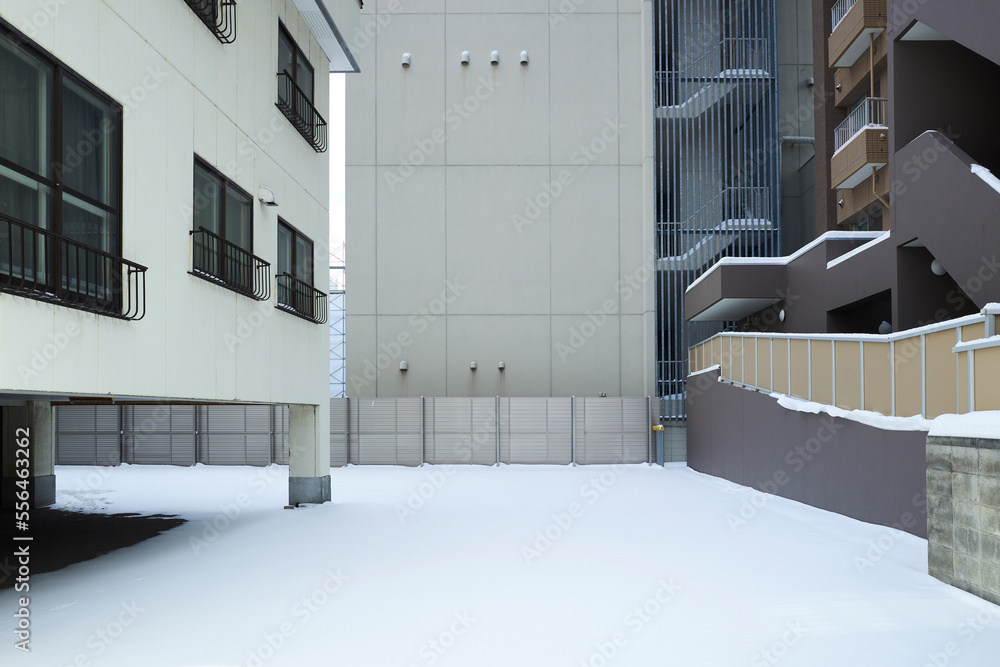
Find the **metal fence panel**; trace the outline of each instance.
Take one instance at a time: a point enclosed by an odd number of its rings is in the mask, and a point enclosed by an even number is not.
[[[330,463],[333,468],[350,464],[418,465],[422,463],[491,465],[500,462],[518,464],[589,464],[648,461],[650,417],[646,398],[490,397],[462,398],[437,398],[330,399]],[[56,455],[58,464],[113,465],[120,463],[191,465],[198,462],[214,465],[262,465],[288,463],[288,407],[259,405],[210,405],[192,406],[134,405],[126,406],[58,406],[56,410]]]
[[[330,463],[332,467],[342,467],[348,465],[348,437],[347,432],[348,400],[344,398],[331,398],[330,403]],[[287,434],[287,421],[286,419],[285,433]]]
[[[121,461],[121,419],[119,407],[112,405],[85,405],[71,406],[58,406],[55,412],[56,431],[55,462],[61,465],[118,465]]]
[[[142,405],[122,406],[123,422],[123,440],[125,452],[125,460],[130,463],[145,464],[191,466],[196,462],[196,445],[194,429],[195,421],[195,406]]]

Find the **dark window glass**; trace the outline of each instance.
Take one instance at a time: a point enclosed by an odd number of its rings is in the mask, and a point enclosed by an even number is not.
[[[252,198],[237,186],[220,175],[207,165],[196,159],[194,174],[194,185],[193,228],[197,230],[202,227],[245,250],[252,251]]]
[[[194,175],[194,229],[204,228],[215,234],[222,235],[220,198],[223,190],[221,179],[206,167],[196,161]]]
[[[302,52],[300,50],[297,55],[296,72],[296,83],[310,101],[313,100],[314,93],[313,70]]]
[[[296,45],[284,29],[279,29],[279,48],[278,71],[280,73],[286,71],[294,77],[296,61]]]
[[[309,102],[312,103],[314,92],[314,71],[305,54],[294,41],[283,25],[279,24],[279,42],[278,73],[287,72]],[[283,90],[283,86],[279,86],[279,101],[285,101],[286,91]]]
[[[117,171],[109,168],[114,155],[120,152],[113,111],[110,106],[72,82],[67,81],[62,89],[63,111],[63,143],[62,180],[65,187],[105,205],[109,204],[118,197]]]
[[[278,251],[277,274],[285,273],[311,285],[313,276],[313,243],[309,238],[303,235],[283,221],[279,220],[278,229]]]
[[[54,68],[0,34],[0,212],[18,220],[45,228],[52,227],[51,154],[54,130],[52,119],[55,105],[54,86]]]
[[[311,285],[313,282],[313,245],[311,241],[300,235],[296,235],[296,248],[294,268],[294,274],[298,279]]]
[[[280,219],[278,226],[277,291],[278,303],[306,317],[313,317],[316,300],[315,292],[312,286],[313,276],[313,242]]]
[[[251,225],[251,201],[249,196],[232,188],[227,188],[226,195],[225,216],[225,236],[227,240],[242,248],[249,250],[252,246],[251,239],[252,234]]]
[[[252,199],[249,195],[205,163],[196,157],[194,167],[193,228],[196,233],[193,240],[193,268],[196,273],[222,283],[236,291],[257,297],[259,260],[252,255]]]
[[[121,108],[92,89],[79,77],[47,60],[45,54],[15,40],[0,30],[0,213],[15,221],[4,225],[4,238],[0,238],[0,278],[33,283],[33,289],[61,296],[67,291],[85,295],[88,306],[113,304],[121,277],[114,275],[116,264],[89,250],[96,249],[117,256],[120,252],[121,222],[120,214],[122,150],[121,141]],[[47,236],[20,225],[42,228],[57,236]]]
[[[278,242],[277,273],[292,273],[291,268],[294,264],[294,233],[288,226],[283,223],[279,223],[278,228]]]

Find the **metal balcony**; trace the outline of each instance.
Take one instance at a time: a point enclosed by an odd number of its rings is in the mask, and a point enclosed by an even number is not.
[[[236,36],[236,0],[185,0],[189,6],[221,43],[226,44],[234,43]]]
[[[831,27],[831,35],[847,15],[850,10],[856,4],[858,0],[839,0],[831,9],[832,18]]]
[[[829,67],[851,67],[864,54],[869,50],[871,40],[883,32],[887,25],[887,9],[886,0],[841,0],[832,9],[832,30],[828,39]]]
[[[874,171],[885,166],[888,162],[887,100],[883,98],[867,98],[836,128],[834,137],[835,151],[831,159],[831,187],[844,190],[854,188],[873,175]]]
[[[323,324],[328,321],[328,294],[317,289],[287,273],[277,274],[277,304],[278,308],[314,323]]]
[[[867,128],[887,128],[887,98],[866,98],[861,104],[850,113],[847,117],[835,130],[835,153],[852,140],[858,133]]]
[[[317,153],[321,153],[327,151],[327,123],[316,110],[311,99],[296,83],[286,70],[277,74],[278,88],[278,99],[276,106],[314,149]]]
[[[192,242],[193,267],[192,274],[257,300],[266,300],[270,298],[270,264],[242,248],[203,227],[191,232]]]
[[[121,319],[138,320],[145,315],[145,277],[146,267],[30,224],[0,214],[0,291]]]

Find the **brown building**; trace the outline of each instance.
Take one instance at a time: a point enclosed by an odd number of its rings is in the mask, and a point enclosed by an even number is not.
[[[990,0],[891,0],[879,10],[874,0],[816,0],[815,30],[827,36],[816,44],[817,96],[826,102],[816,108],[816,182],[829,182],[830,189],[816,187],[820,238],[791,257],[753,260],[722,259],[692,285],[686,296],[685,313],[689,320],[737,320],[743,329],[806,333],[878,333],[883,321],[897,331],[966,315],[1000,299],[1000,266],[995,255],[1000,248],[1000,193],[992,173],[1000,174],[1000,123],[996,122],[995,92],[1000,86],[1000,41],[994,37],[1000,21],[1000,5]]]
[[[887,59],[887,0],[813,0],[814,30],[813,41],[816,88],[816,139],[817,182],[826,186],[817,190],[817,234],[833,229],[854,230],[880,230],[888,228],[889,182],[887,175],[889,144]]]
[[[688,351],[694,373],[687,381],[688,461],[692,468],[862,519],[890,525],[901,515],[925,512],[925,431],[895,431],[814,415],[777,405],[771,393],[849,410],[861,409],[904,418],[1000,409],[1000,307],[1000,272],[1000,131],[995,94],[1000,88],[1000,2],[987,0],[816,0],[814,8],[816,124],[817,240],[784,258],[723,258],[691,284],[685,296],[685,316],[691,321],[737,321],[737,332],[725,332]],[[801,474],[787,475],[788,455],[805,440],[824,450]],[[926,535],[928,523],[921,518],[906,530]]]

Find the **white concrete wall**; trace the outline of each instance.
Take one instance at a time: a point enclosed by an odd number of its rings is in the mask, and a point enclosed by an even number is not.
[[[347,251],[352,283],[347,300],[347,396],[488,396],[649,395],[653,393],[653,250],[652,2],[639,0],[524,0],[500,3],[465,0],[367,2],[351,46],[363,73],[347,79]],[[412,54],[411,67],[401,67],[403,52]],[[489,63],[492,50],[500,51],[500,65]],[[522,49],[530,55],[527,67],[518,63]],[[469,50],[471,63],[462,67],[459,56]],[[404,359],[410,367],[404,375],[398,368]]]
[[[278,214],[314,240],[317,285],[325,290],[329,219],[328,154],[317,154],[275,107],[278,19],[283,21],[316,68],[316,108],[328,118],[328,62],[291,0],[258,0],[238,3],[237,42],[222,46],[183,1],[75,0],[68,2],[1,0],[0,14],[43,48],[124,106],[123,256],[146,266],[146,317],[139,322],[123,321],[0,293],[0,391],[10,393],[163,398],[328,405],[328,328],[275,310],[273,291],[271,301],[258,302],[188,274],[190,270],[194,154],[208,161],[255,197],[253,253],[272,263],[272,282],[276,261],[276,218]],[[272,187],[281,206],[269,209],[255,202],[258,186]],[[327,431],[328,407],[322,408],[318,431]]]

